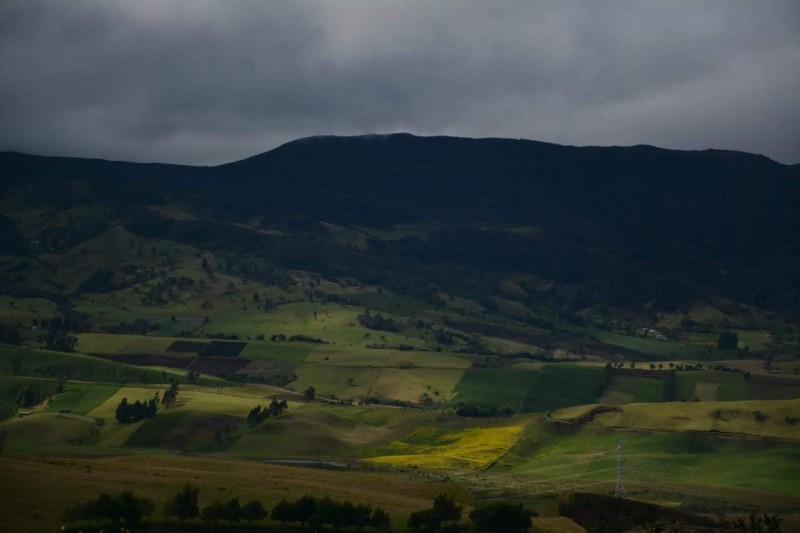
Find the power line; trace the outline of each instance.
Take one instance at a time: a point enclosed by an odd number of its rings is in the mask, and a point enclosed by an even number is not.
[[[627,498],[627,492],[625,488],[624,479],[625,475],[624,468],[625,464],[624,447],[623,442],[620,440],[618,447],[618,455],[617,470],[616,483],[614,495],[616,497],[623,498]]]

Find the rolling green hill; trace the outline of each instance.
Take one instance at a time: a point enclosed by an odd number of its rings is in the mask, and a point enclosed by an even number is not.
[[[480,501],[522,501],[543,513],[541,527],[573,527],[558,514],[557,495],[572,490],[613,494],[620,442],[624,443],[630,497],[706,514],[768,510],[800,525],[800,487],[796,482],[800,433],[800,268],[799,170],[752,154],[719,151],[685,152],[650,147],[582,148],[500,139],[399,136],[322,137],[300,140],[243,161],[206,169],[0,153],[0,504],[43,506],[35,476],[47,476],[52,487],[71,487],[40,511],[17,513],[1,508],[19,530],[57,530],[62,511],[76,499],[132,488],[161,501],[187,480],[202,487],[204,505],[214,497],[254,496],[274,505],[283,497],[338,495],[388,507],[396,531],[439,492],[454,495],[469,509]],[[116,418],[121,403],[163,398],[172,383],[179,384],[176,400],[141,419]],[[252,414],[273,402],[286,401],[286,410],[260,419]]]

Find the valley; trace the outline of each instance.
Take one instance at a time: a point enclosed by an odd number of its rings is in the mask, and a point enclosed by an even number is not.
[[[784,201],[798,186],[796,170],[750,154],[660,151],[652,147],[606,150],[501,142],[401,136],[378,144],[369,137],[301,140],[261,156],[221,167],[178,167],[0,154],[3,235],[0,246],[0,500],[7,521],[0,531],[41,531],[61,528],[67,508],[105,492],[132,491],[159,504],[145,524],[164,524],[160,505],[188,483],[200,488],[201,507],[219,498],[259,499],[267,508],[308,495],[380,506],[390,515],[392,530],[406,531],[409,517],[443,493],[469,510],[490,502],[519,502],[537,513],[532,525],[540,531],[581,531],[595,526],[569,510],[570,494],[614,495],[622,456],[627,499],[715,519],[762,512],[782,515],[787,531],[800,526],[800,357],[796,242],[785,242],[798,217]],[[701,177],[719,190],[686,200],[706,206],[702,214],[686,211],[680,219],[673,202]],[[156,413],[120,416],[121,402],[145,404],[158,397]],[[661,199],[648,195],[647,180],[674,171]],[[658,173],[642,162],[635,180],[620,170],[650,156],[662,163]],[[607,183],[604,189],[578,172],[591,162]],[[720,190],[739,191],[725,208],[707,203]],[[498,171],[504,183],[488,188],[479,176]],[[646,223],[632,227],[641,202],[651,209]],[[619,214],[604,220],[604,206],[620,201]],[[758,197],[749,197],[754,176],[762,181]],[[583,194],[563,196],[567,181]],[[279,521],[266,518],[259,526],[277,529]],[[768,211],[775,227],[757,222]]]

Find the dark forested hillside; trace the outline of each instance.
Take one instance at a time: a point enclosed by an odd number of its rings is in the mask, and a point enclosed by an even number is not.
[[[136,234],[262,258],[283,266],[382,283],[405,292],[426,293],[431,285],[472,296],[491,295],[508,272],[523,272],[572,288],[559,296],[560,308],[572,311],[597,303],[618,307],[675,307],[713,294],[794,314],[800,309],[800,266],[798,201],[800,197],[800,170],[754,154],[711,150],[695,152],[667,150],[649,146],[619,147],[571,147],[521,140],[396,136],[320,137],[298,140],[244,161],[208,168],[0,154],[0,182],[5,200],[56,212],[78,206],[102,210],[101,222],[119,221]],[[84,217],[54,241],[73,244],[91,234],[91,217]],[[10,220],[4,219],[3,251],[24,254],[20,233]],[[332,237],[330,224],[367,236],[359,246]],[[151,207],[177,203],[192,217],[175,217]],[[46,241],[54,229],[45,228],[28,240]],[[414,227],[405,234],[391,229]]]

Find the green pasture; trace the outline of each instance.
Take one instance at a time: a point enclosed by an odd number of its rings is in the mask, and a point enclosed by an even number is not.
[[[162,381],[162,373],[158,371],[123,364],[76,353],[68,353],[51,351],[20,346],[0,345],[0,375],[10,375],[44,377],[56,380],[58,376],[65,375],[72,380],[79,380],[112,383],[121,383],[140,382],[143,375],[149,384]]]
[[[0,377],[0,420],[4,420],[14,415],[17,411],[18,407],[16,401],[18,393],[24,388],[29,387],[39,393],[45,398],[50,396],[55,390],[57,385],[55,381],[19,377],[4,375]]]
[[[159,408],[159,413],[174,411],[202,411],[218,413],[238,417],[245,417],[250,410],[257,405],[267,404],[275,394],[273,389],[249,387],[227,387],[219,388],[198,386],[180,385],[175,406],[168,409]],[[116,408],[123,398],[127,398],[129,402],[148,400],[158,391],[162,396],[166,389],[166,385],[154,386],[144,386],[126,386],[120,388],[102,404],[88,413],[93,417],[109,419],[113,420]]]
[[[181,423],[188,413],[187,411],[171,411],[173,412],[159,413],[154,417],[146,420],[136,428],[135,432],[127,439],[126,445],[136,447],[160,447],[172,430]]]
[[[225,455],[253,458],[320,458],[337,459],[360,456],[368,450],[382,446],[412,431],[425,421],[433,418],[434,414],[416,410],[405,410],[391,407],[375,406],[366,407],[352,406],[347,407],[315,404],[292,406],[281,418],[267,420],[262,426],[241,436],[226,449]]]
[[[747,382],[747,399],[789,399],[800,398],[800,382],[794,379],[782,379],[776,380],[770,375],[765,376],[752,376]]]
[[[702,401],[712,401],[716,400],[727,401],[744,400],[748,398],[748,385],[743,374],[739,373],[703,370],[696,371],[681,371],[676,373],[675,399],[688,401],[697,398]]]
[[[336,366],[359,366],[405,368],[429,368],[462,369],[469,368],[471,361],[467,358],[454,355],[436,352],[416,351],[406,351],[386,349],[373,349],[361,347],[345,347],[338,345],[319,345],[312,348],[305,361],[309,363],[315,363]]]
[[[464,377],[456,388],[457,395],[453,401],[457,403],[462,402],[466,404],[487,404],[497,406],[507,405],[515,409],[519,408],[531,412],[540,412],[570,405],[577,405],[595,402],[602,392],[605,380],[604,368],[564,364],[547,364],[539,370],[488,368],[474,368],[466,371]]]
[[[93,419],[81,415],[41,412],[37,412],[23,418],[13,418],[0,425],[4,440],[4,446],[8,445],[13,453],[23,452],[31,446],[89,446],[97,443],[100,435],[100,429]]]
[[[709,485],[794,494],[800,494],[800,450],[796,445],[763,440],[731,439],[706,434],[630,432],[584,426],[563,425],[542,420],[535,424],[518,445],[491,470],[501,479],[508,475],[508,486],[523,485],[529,492],[578,489],[601,480],[614,481],[617,467],[618,445],[624,444],[626,484],[629,491],[652,484],[668,484],[675,483],[700,486]]]
[[[642,358],[649,359],[659,358],[664,359],[706,359],[707,353],[703,347],[692,346],[672,341],[663,341],[623,335],[616,333],[593,329],[592,334],[603,342],[637,352]]]
[[[382,369],[373,384],[369,395],[384,398],[396,399],[414,402],[419,402],[423,394],[427,394],[434,403],[445,401],[452,401],[455,390],[464,375],[464,369],[434,368],[421,368],[407,369],[390,368]]]
[[[119,387],[115,385],[111,385],[87,383],[69,383],[64,391],[52,397],[48,407],[48,411],[53,412],[57,412],[62,409],[70,409],[73,413],[85,415],[103,403],[117,391]]]
[[[342,306],[338,304],[311,302],[294,302],[276,306],[266,311],[259,310],[251,305],[245,310],[240,307],[233,309],[211,309],[204,314],[211,320],[196,332],[194,336],[199,336],[221,332],[227,335],[236,335],[243,340],[252,340],[261,334],[268,338],[275,334],[283,334],[287,336],[302,335],[341,345],[365,346],[369,344],[381,344],[398,345],[404,343],[420,343],[415,339],[409,340],[404,334],[369,330],[358,325],[357,317],[363,310],[359,308]]]
[[[619,404],[649,402],[660,402],[664,400],[666,381],[661,379],[649,378],[636,376],[614,375],[611,379],[607,388],[599,400],[600,403]]]
[[[596,405],[585,405],[560,409],[550,413],[551,419],[574,422],[584,420],[584,424],[595,426],[620,429],[679,432],[711,432],[736,436],[745,435],[749,438],[767,438],[800,441],[800,427],[789,419],[795,417],[800,405],[800,399],[790,400],[705,401],[695,402],[636,403],[598,411]]]
[[[455,388],[457,394],[453,399],[453,403],[476,404],[486,404],[496,406],[509,406],[515,409],[519,408],[522,404],[538,371],[500,368],[475,368],[466,370],[462,379]]]
[[[263,359],[270,360],[289,361],[298,363],[304,361],[308,355],[317,345],[305,343],[297,343],[261,341],[250,341],[240,355],[241,358],[248,359]]]
[[[604,368],[589,367],[566,364],[548,364],[540,371],[534,374],[532,382],[525,399],[523,406],[525,410],[533,412],[540,412],[568,405],[576,405],[594,402],[603,392],[606,378]]]
[[[190,411],[176,424],[171,429],[159,445],[163,448],[173,450],[185,450],[198,452],[207,451],[216,451],[225,449],[241,435],[250,430],[243,418],[218,413],[201,411]]]
[[[337,366],[325,364],[304,363],[293,369],[298,378],[286,386],[301,393],[311,385],[320,397],[335,397],[341,399],[357,399],[369,396],[413,402],[419,402],[422,395],[427,394],[435,402],[450,401],[465,371],[461,368],[426,368],[422,367],[400,368],[380,365],[372,366],[355,365],[351,366]]]
[[[0,323],[16,326],[21,323],[24,327],[28,327],[32,326],[32,321],[52,318],[58,314],[57,307],[54,302],[41,298],[27,298],[14,296],[2,295],[0,298]]]
[[[354,399],[363,397],[370,394],[374,384],[384,369],[365,367],[337,367],[304,363],[293,369],[298,378],[286,387],[301,393],[309,387],[314,387],[318,396],[323,397],[329,397],[333,395],[341,399]]]

